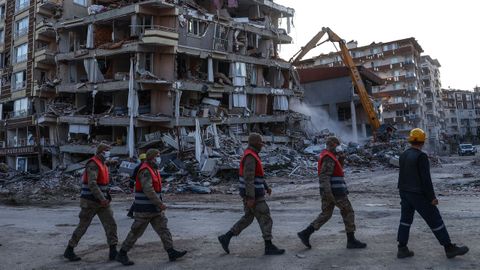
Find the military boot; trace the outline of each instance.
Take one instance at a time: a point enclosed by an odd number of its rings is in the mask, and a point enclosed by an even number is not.
[[[218,237],[219,242],[221,243],[222,247],[227,254],[229,254],[230,253],[229,248],[229,243],[232,237],[233,237],[233,233],[230,231],[227,232],[227,233]]]
[[[275,246],[270,240],[265,240],[265,255],[281,255],[285,253],[285,251],[284,249],[280,249]]]
[[[122,249],[120,249],[120,250],[117,254],[115,258],[115,260],[121,263],[126,266],[129,266],[134,264],[134,262],[129,259],[127,253],[127,252]]]
[[[466,254],[469,250],[470,249],[466,246],[461,246],[459,247],[455,244],[447,244],[449,245],[445,245],[444,247],[446,254],[447,258],[452,258]]]
[[[114,261],[118,253],[116,247],[116,245],[112,245],[110,246],[109,255],[109,260],[113,261],[113,259]]]
[[[169,259],[169,261],[177,261],[175,260],[182,257],[188,252],[186,251],[178,251],[172,248],[168,249],[167,251]]]
[[[399,258],[400,259],[414,256],[414,252],[409,250],[407,246],[400,246],[398,247],[397,258]]]
[[[366,248],[367,244],[359,241],[359,240],[356,239],[353,232],[349,232],[351,233],[347,233],[347,241],[348,239],[347,245],[347,249],[359,249]]]
[[[310,249],[312,248],[310,243],[309,240],[310,236],[312,235],[315,230],[314,229],[311,225],[302,231],[297,233],[297,235],[305,246]]]
[[[74,248],[68,245],[64,253],[64,257],[68,259],[70,261],[77,261],[81,260],[81,258],[77,256],[74,252]]]

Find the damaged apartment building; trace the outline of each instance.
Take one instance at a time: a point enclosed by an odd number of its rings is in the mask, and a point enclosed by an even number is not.
[[[357,41],[351,41],[347,45],[356,64],[368,69],[384,80],[385,84],[372,87],[373,96],[382,104],[381,119],[384,123],[393,125],[400,136],[406,135],[413,128],[418,127],[428,130],[432,129],[427,119],[433,119],[435,109],[432,102],[440,97],[440,92],[434,92],[441,87],[434,84],[440,81],[438,69],[440,65],[437,61],[430,58],[421,58],[422,48],[414,37],[382,43],[373,43],[369,45],[359,47]],[[301,61],[301,67],[334,67],[343,66],[343,62],[337,53],[332,53]],[[423,85],[427,81],[433,85]],[[425,118],[430,114],[432,118]]]
[[[303,94],[291,64],[278,57],[280,45],[292,43],[292,38],[288,35],[295,10],[280,5],[270,0],[176,0],[119,1],[107,0],[5,0],[0,2],[3,22],[1,109],[2,122],[0,134],[4,139],[0,151],[0,161],[20,170],[37,171],[44,167],[52,168],[86,160],[94,151],[94,146],[99,142],[108,142],[113,146],[112,155],[134,157],[147,147],[165,144],[178,150],[201,147],[211,137],[220,133],[241,136],[253,130],[271,135],[288,133],[285,123],[296,116],[290,110],[290,104],[301,98]]]

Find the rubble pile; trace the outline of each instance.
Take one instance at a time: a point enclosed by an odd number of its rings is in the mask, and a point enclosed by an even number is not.
[[[35,201],[49,201],[57,199],[61,199],[65,197],[78,196],[80,189],[80,184],[79,177],[71,174],[65,174],[60,170],[53,170],[40,174],[32,174],[30,173],[11,170],[7,172],[0,172],[0,199],[7,202],[15,204],[20,204]]]

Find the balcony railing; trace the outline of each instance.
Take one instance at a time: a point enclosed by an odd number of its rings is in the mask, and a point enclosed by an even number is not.
[[[10,119],[19,118],[29,116],[29,110],[17,110],[19,111],[14,111],[7,113],[7,117]]]
[[[18,147],[31,146],[35,145],[35,141],[36,141],[35,137],[32,137],[28,138],[8,139],[8,147]]]

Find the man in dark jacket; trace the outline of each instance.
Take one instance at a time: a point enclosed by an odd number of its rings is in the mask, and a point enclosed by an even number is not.
[[[470,250],[465,246],[459,247],[451,242],[448,232],[437,207],[438,201],[435,195],[430,174],[430,167],[427,154],[421,151],[426,138],[425,132],[419,128],[414,128],[410,133],[408,140],[412,146],[400,156],[400,169],[398,183],[401,201],[401,218],[397,236],[398,244],[398,249],[397,258],[404,258],[411,257],[415,254],[408,249],[407,245],[409,237],[410,228],[413,221],[415,210],[419,213],[429,226],[437,239],[444,248],[448,258],[466,254]]]

